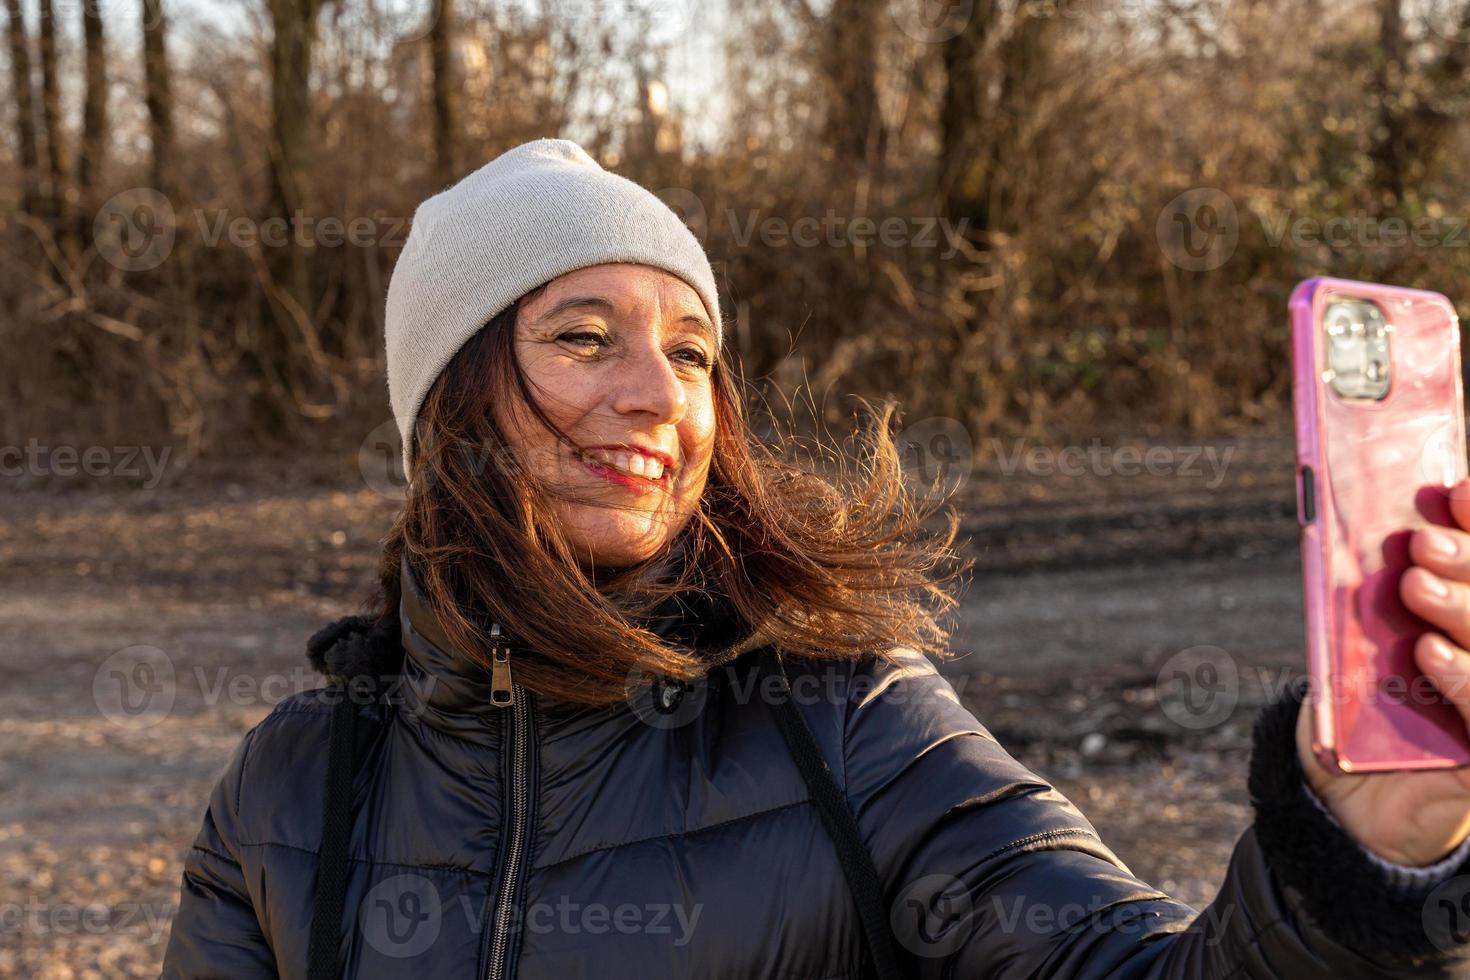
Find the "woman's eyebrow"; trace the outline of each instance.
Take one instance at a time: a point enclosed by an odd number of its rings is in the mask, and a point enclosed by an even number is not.
[[[691,313],[681,317],[677,322],[681,324],[689,324],[695,326],[711,345],[717,346],[714,331],[709,321],[705,317]]]
[[[548,310],[535,319],[539,322],[546,321],[570,310],[584,310],[600,312],[609,315],[613,314],[615,310],[613,303],[604,297],[594,296],[574,296],[558,301]]]

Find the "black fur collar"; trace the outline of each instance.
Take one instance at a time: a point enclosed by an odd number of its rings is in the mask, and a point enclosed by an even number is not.
[[[404,653],[401,641],[401,623],[396,613],[380,624],[365,616],[347,616],[329,623],[314,634],[307,642],[308,660],[314,669],[333,680],[344,680],[361,676],[380,678],[398,674],[402,668]]]

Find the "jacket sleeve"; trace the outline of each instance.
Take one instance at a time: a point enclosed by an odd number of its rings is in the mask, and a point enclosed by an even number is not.
[[[919,652],[898,650],[892,663],[876,657],[857,668],[848,691],[840,777],[882,881],[899,950],[910,976],[925,977],[1210,979],[1442,977],[1470,976],[1470,946],[1460,939],[1466,926],[1435,927],[1432,911],[1470,909],[1470,878],[1456,877],[1436,888],[1456,890],[1452,897],[1396,887],[1355,842],[1312,804],[1304,789],[1293,733],[1303,689],[1291,688],[1257,720],[1249,780],[1256,821],[1238,840],[1216,900],[1200,913],[1141,881],[1102,843],[1092,825],[1061,793],[1008,754],[960,702],[953,688]]]
[[[238,845],[239,791],[255,730],[243,737],[214,787],[201,828],[185,858],[180,900],[165,953],[161,977],[165,980],[197,980],[201,978],[229,978],[233,980],[253,980],[278,977],[274,955],[257,913],[247,882]]]

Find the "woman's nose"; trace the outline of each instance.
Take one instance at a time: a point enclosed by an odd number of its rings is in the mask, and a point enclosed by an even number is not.
[[[624,362],[616,375],[616,387],[612,399],[612,408],[621,415],[646,414],[659,423],[676,423],[683,418],[687,401],[684,386],[664,351],[656,347],[639,345]]]

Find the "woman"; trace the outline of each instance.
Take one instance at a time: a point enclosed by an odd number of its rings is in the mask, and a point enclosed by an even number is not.
[[[1460,975],[1468,948],[1431,913],[1456,905],[1470,819],[1470,776],[1464,771],[1358,777],[1325,773],[1312,755],[1298,686],[1258,721],[1249,781],[1258,819],[1239,840],[1218,899],[1200,915],[1133,877],[1068,800],[1002,750],[930,664],[945,639],[932,614],[951,602],[936,571],[955,533],[927,538],[880,418],[864,480],[855,488],[768,455],[748,428],[726,360],[715,280],[699,242],[652,193],[601,168],[573,142],[541,139],[510,151],[421,205],[390,285],[386,319],[389,386],[413,483],[386,547],[377,607],[323,630],[309,644],[314,663],[337,683],[284,701],[244,738],[215,789],[187,865],[163,974],[169,977],[777,977],[792,980],[859,977],[1356,977]],[[1470,534],[1417,538],[1404,600],[1439,629],[1416,648],[1424,672],[1470,707],[1451,679],[1464,673],[1470,636]],[[1456,494],[1456,519],[1470,528],[1470,494]]]

